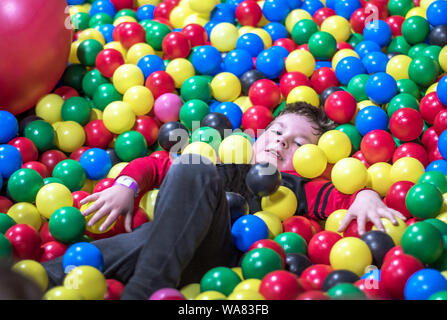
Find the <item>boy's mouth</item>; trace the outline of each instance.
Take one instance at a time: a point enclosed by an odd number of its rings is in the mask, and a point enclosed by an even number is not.
[[[280,153],[272,149],[266,149],[265,152],[266,152],[273,155],[276,159],[282,161],[283,159]]]

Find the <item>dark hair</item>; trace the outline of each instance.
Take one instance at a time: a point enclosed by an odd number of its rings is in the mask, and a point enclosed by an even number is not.
[[[299,101],[301,102],[297,102],[286,104],[285,108],[276,116],[276,118],[283,115],[288,114],[294,114],[306,117],[309,121],[315,124],[313,127],[316,132],[318,136],[320,136],[327,131],[335,129],[337,125],[331,120],[327,116],[323,108],[314,106],[305,102]]]

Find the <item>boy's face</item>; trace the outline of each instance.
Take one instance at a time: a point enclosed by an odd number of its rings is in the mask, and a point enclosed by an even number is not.
[[[279,171],[294,170],[293,163],[293,156],[298,147],[305,144],[317,144],[319,138],[312,126],[316,126],[304,116],[289,113],[291,114],[285,114],[275,119],[266,130],[256,141],[253,146],[254,154],[253,163],[267,162],[272,164],[277,167]]]

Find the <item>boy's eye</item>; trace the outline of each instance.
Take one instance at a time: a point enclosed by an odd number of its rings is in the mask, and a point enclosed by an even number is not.
[[[297,142],[294,143],[299,147],[303,146],[302,145],[301,143]]]
[[[281,135],[282,133],[280,131],[276,130],[273,131],[278,135]]]

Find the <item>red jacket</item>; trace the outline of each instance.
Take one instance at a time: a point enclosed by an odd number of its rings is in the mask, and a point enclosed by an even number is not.
[[[321,219],[325,220],[333,211],[340,209],[348,209],[355,199],[356,193],[351,195],[344,194],[338,191],[330,181],[318,178],[305,183],[305,191],[307,206],[307,211],[306,215],[308,218]],[[135,203],[137,204],[142,195],[155,188],[159,188],[163,180],[171,165],[171,159],[167,158],[160,159],[153,157],[144,157],[132,161],[123,169],[119,176],[128,176],[132,178],[138,183],[140,191]],[[299,176],[295,171],[283,171],[286,173]]]

